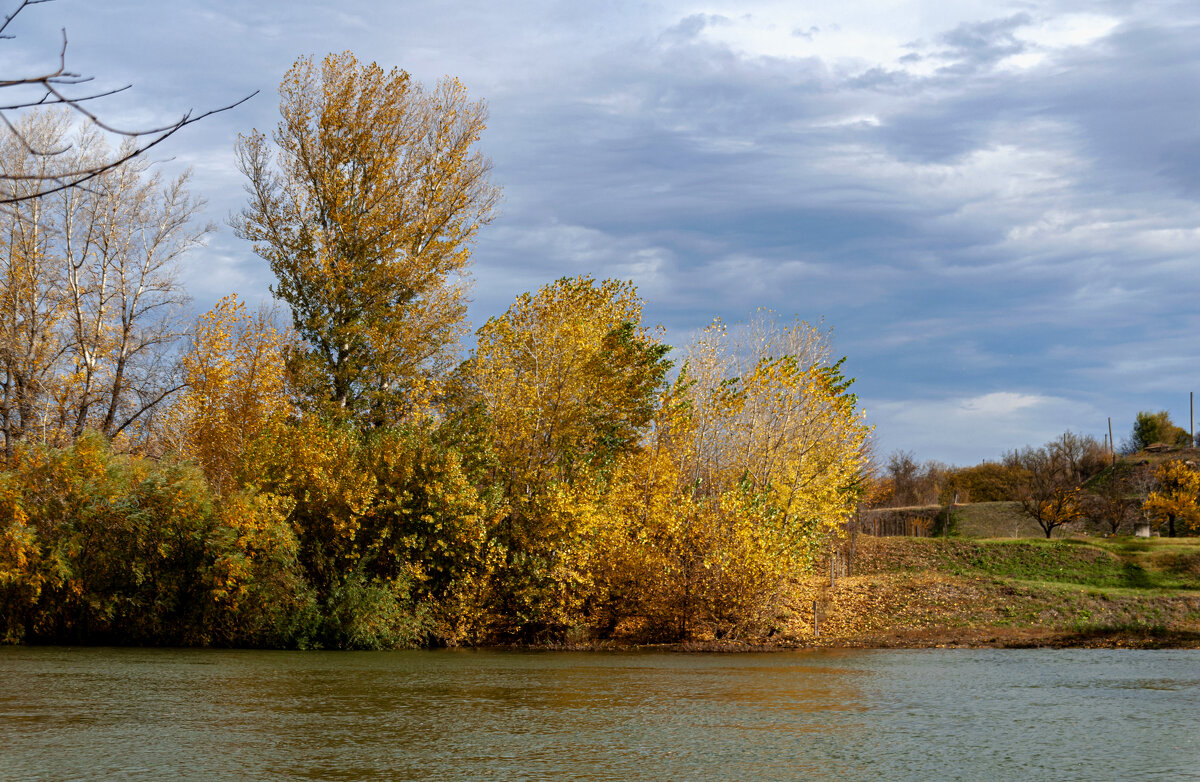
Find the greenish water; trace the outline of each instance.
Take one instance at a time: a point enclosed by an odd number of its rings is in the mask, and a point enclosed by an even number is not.
[[[0,780],[274,779],[653,780],[1200,780],[1200,651],[1033,650],[837,651],[736,655],[473,652],[344,653],[32,648],[0,648]]]

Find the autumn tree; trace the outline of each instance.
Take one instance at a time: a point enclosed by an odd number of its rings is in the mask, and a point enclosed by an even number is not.
[[[225,491],[235,488],[237,466],[248,445],[263,434],[274,417],[285,418],[293,402],[288,385],[284,365],[285,336],[274,327],[269,313],[261,310],[252,316],[234,294],[222,299],[197,322],[190,348],[183,358],[183,381],[187,385],[173,409],[179,451],[198,462],[213,485]]]
[[[1054,529],[1084,517],[1081,484],[1104,467],[1104,450],[1094,438],[1077,435],[1069,431],[1040,448],[1029,448],[1007,455],[1005,462],[1024,470],[1024,479],[1018,490],[1018,496],[1024,513],[1036,522],[1049,539]]]
[[[110,444],[96,432],[90,432],[62,450],[24,442],[0,478],[0,507],[16,508],[16,519],[0,518],[0,604],[12,612],[0,619],[0,634],[37,641],[78,642],[193,643],[204,596],[201,580],[212,521],[207,485],[194,467],[179,462],[157,461],[112,453]],[[12,573],[13,534],[34,544],[15,560],[23,572]]]
[[[950,469],[946,475],[941,497],[943,501],[951,501],[957,495],[962,502],[986,502],[1015,501],[1019,493],[1019,488],[1025,478],[1025,470],[1017,464],[1010,464],[988,461],[984,461],[974,466]]]
[[[1190,444],[1190,436],[1188,432],[1172,422],[1167,411],[1163,410],[1158,412],[1140,411],[1136,416],[1134,425],[1126,447],[1127,452],[1133,453],[1158,443],[1179,446],[1186,446]]]
[[[652,627],[667,628],[674,637],[689,637],[703,623],[719,635],[731,635],[770,620],[771,607],[783,600],[789,579],[805,572],[822,546],[838,535],[863,489],[868,432],[838,361],[832,360],[826,335],[804,323],[786,324],[766,314],[731,331],[718,322],[688,348],[682,373],[662,399],[647,443],[624,460],[608,505],[628,526],[616,539],[619,568],[606,571],[611,611],[641,613]]]
[[[469,262],[469,246],[479,228],[491,219],[499,193],[489,182],[490,163],[475,148],[488,116],[483,103],[470,101],[461,82],[447,78],[428,91],[403,71],[362,63],[349,53],[328,55],[320,64],[303,57],[291,67],[280,86],[282,117],[270,140],[257,130],[239,140],[239,166],[248,179],[249,204],[233,224],[239,236],[254,241],[255,251],[268,261],[277,279],[271,291],[289,306],[301,345],[292,353],[294,375],[315,407],[369,426],[402,420],[425,402],[452,358],[452,347],[462,331],[466,306],[463,274]]]
[[[1180,460],[1173,460],[1162,463],[1155,472],[1156,489],[1149,494],[1142,508],[1148,516],[1167,522],[1169,537],[1176,537],[1176,521],[1180,520],[1192,528],[1200,527],[1200,473],[1195,470],[1191,464]]]
[[[177,276],[185,252],[198,245],[209,228],[194,221],[202,202],[188,194],[186,174],[166,183],[146,163],[136,158],[93,179],[88,188],[67,188],[51,196],[17,201],[0,214],[0,412],[6,455],[16,442],[34,433],[55,441],[69,441],[91,427],[110,437],[133,434],[179,386],[173,353],[184,326],[179,318],[187,298]],[[63,114],[28,114],[19,125],[20,135],[0,136],[0,170],[12,172],[44,171],[53,166],[77,167],[109,154],[102,138],[85,128],[73,132]],[[30,138],[52,145],[71,142],[71,154],[54,159],[33,154],[24,144]],[[16,194],[37,187],[36,181],[17,177],[0,184]]]
[[[769,313],[764,313],[732,332],[719,322],[709,329],[687,352],[687,373],[693,379],[692,402],[699,420],[695,439],[700,458],[695,478],[706,482],[713,478],[748,480],[756,490],[768,492],[786,523],[800,519],[817,520],[823,525],[839,524],[847,500],[863,478],[868,431],[850,388],[853,381],[842,374],[842,360],[832,360],[827,334],[806,323],[781,323]]]
[[[948,470],[945,465],[931,461],[918,463],[911,451],[897,451],[890,455],[884,470],[885,487],[891,490],[885,504],[895,507],[930,505],[938,503],[944,484],[948,478]]]
[[[68,400],[73,438],[90,426],[110,437],[125,434],[182,387],[176,369],[175,346],[188,330],[182,316],[188,298],[179,278],[179,267],[185,254],[199,245],[211,226],[195,222],[204,202],[188,193],[189,172],[167,182],[151,171],[149,162],[137,157],[95,179],[88,191],[73,190],[63,194],[68,315],[70,325],[68,353],[76,386]],[[69,208],[78,199],[79,213]]]
[[[0,372],[0,426],[4,435],[5,457],[11,459],[16,442],[47,423],[57,378],[62,373],[65,342],[61,337],[65,316],[62,261],[55,258],[54,238],[62,235],[54,210],[38,199],[22,203],[0,216]],[[33,192],[37,186],[26,176],[51,171],[58,161],[31,156],[14,134],[0,137],[0,171],[16,174],[6,182],[10,194]],[[43,143],[57,143],[67,132],[66,124],[59,118],[43,115],[24,119],[20,132]]]
[[[454,643],[463,630],[462,604],[480,577],[489,505],[478,492],[458,450],[430,422],[366,431],[309,415],[283,426],[270,427],[254,442],[245,462],[246,477],[263,493],[283,498],[289,505],[288,522],[299,538],[298,561],[328,622],[321,633],[328,645],[372,648],[424,642],[426,636]]]
[[[472,390],[486,412],[486,424],[496,458],[495,479],[504,493],[505,511],[491,532],[491,544],[503,554],[493,582],[500,614],[519,620],[512,630],[527,633],[560,631],[576,617],[589,590],[593,556],[597,551],[597,473],[607,469],[618,455],[634,449],[655,412],[656,398],[668,368],[667,350],[642,323],[642,304],[631,283],[566,277],[518,298],[503,315],[490,319],[478,332],[478,345],[466,368]]]

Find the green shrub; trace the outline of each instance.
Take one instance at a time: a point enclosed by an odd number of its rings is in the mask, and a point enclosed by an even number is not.
[[[378,650],[416,647],[425,643],[431,627],[426,611],[412,602],[408,580],[402,578],[389,581],[370,581],[360,573],[352,572],[333,588],[326,601],[325,612],[320,634],[321,643],[329,648]]]
[[[201,575],[205,566],[206,543],[213,524],[212,496],[201,474],[190,465],[169,461],[160,462],[114,454],[102,436],[91,432],[66,449],[25,446],[15,457],[3,479],[4,502],[22,510],[8,516],[2,536],[8,543],[10,565],[16,561],[11,554],[19,545],[24,548],[22,572],[8,575],[5,602],[4,635],[42,641],[148,643],[188,643],[199,621],[205,590]]]

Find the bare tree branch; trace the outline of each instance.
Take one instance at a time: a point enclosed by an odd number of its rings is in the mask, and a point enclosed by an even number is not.
[[[67,34],[64,28],[59,56],[59,67],[52,72],[28,77],[0,79],[0,89],[16,87],[36,87],[42,90],[41,97],[0,106],[0,121],[30,154],[43,157],[61,155],[71,147],[41,150],[32,146],[5,113],[40,106],[61,105],[84,117],[106,132],[137,140],[135,146],[123,148],[119,155],[90,167],[50,173],[18,174],[0,173],[0,182],[31,181],[45,182],[49,186],[24,193],[0,193],[0,205],[13,204],[42,197],[83,185],[157,146],[185,127],[216,114],[233,109],[258,94],[257,90],[237,101],[195,116],[188,110],[177,121],[158,127],[135,130],[118,128],[104,121],[84,104],[130,89],[130,85],[79,96],[68,95],[62,88],[92,81],[92,77],[86,77],[66,69]],[[0,23],[0,39],[12,39],[12,35],[5,32],[14,19],[28,6],[53,1],[49,0],[22,0],[21,4]]]

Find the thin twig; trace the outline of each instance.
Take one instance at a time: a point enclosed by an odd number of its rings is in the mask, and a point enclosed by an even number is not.
[[[53,183],[52,187],[24,195],[0,197],[0,205],[17,203],[49,195],[81,185],[118,167],[161,143],[183,128],[210,116],[235,108],[258,94],[257,90],[233,103],[195,116],[190,109],[174,122],[163,126],[139,130],[129,130],[118,128],[103,121],[98,115],[81,104],[128,90],[131,84],[74,98],[61,92],[59,87],[89,82],[93,79],[66,70],[67,34],[63,28],[58,70],[39,76],[0,80],[0,88],[39,85],[44,92],[39,99],[0,106],[0,120],[32,156],[44,157],[60,155],[71,149],[70,145],[58,150],[36,150],[4,112],[41,106],[62,105],[85,117],[104,131],[129,138],[149,140],[114,159],[88,168],[49,174],[0,174],[0,181],[40,181]],[[0,39],[12,39],[5,31],[18,14],[28,6],[53,1],[49,0],[22,0],[21,4],[0,23]]]

